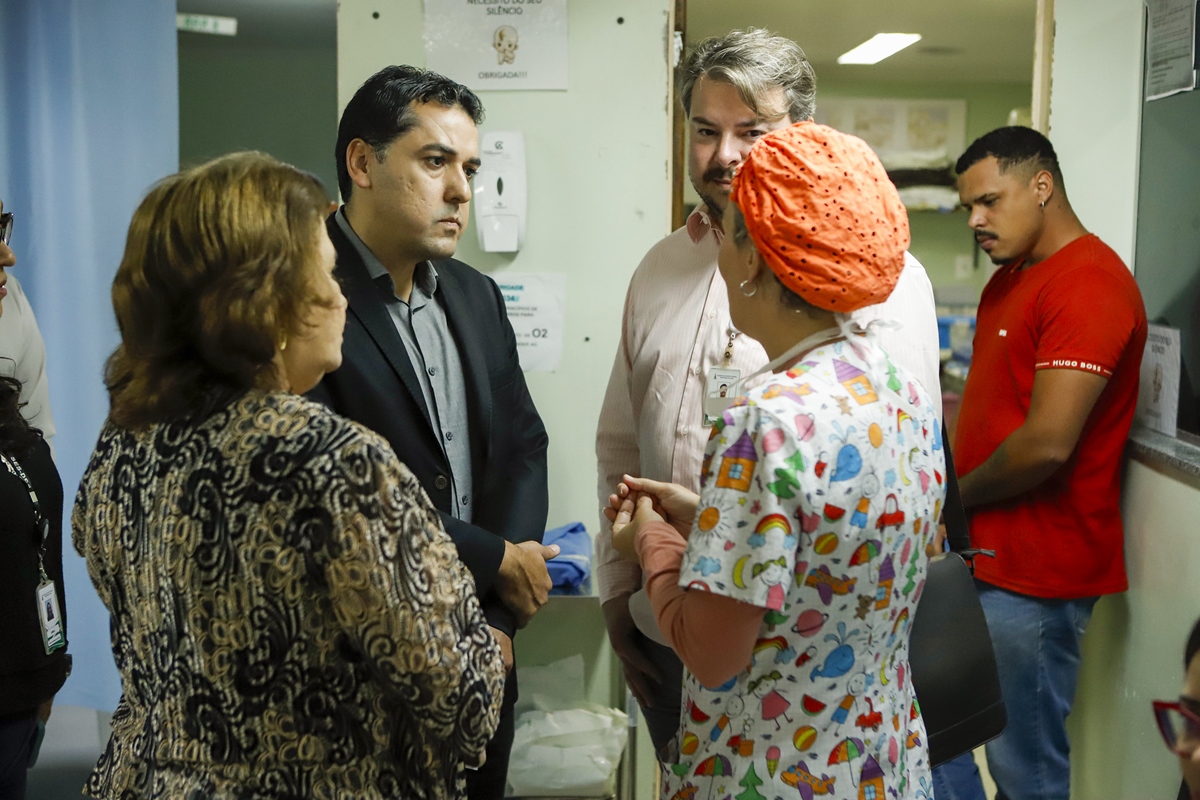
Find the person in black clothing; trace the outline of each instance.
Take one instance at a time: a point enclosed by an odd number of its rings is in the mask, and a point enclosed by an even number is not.
[[[328,218],[327,229],[337,253],[337,275],[349,304],[340,368],[326,375],[309,396],[382,435],[415,475],[436,507],[461,560],[473,575],[484,613],[509,670],[499,728],[488,746],[486,763],[467,777],[469,800],[502,799],[514,730],[513,710],[517,692],[512,639],[545,602],[552,584],[544,561],[557,555],[558,547],[541,545],[548,510],[547,435],[528,390],[517,356],[516,341],[499,288],[492,279],[452,257],[468,221],[472,177],[481,164],[477,126],[483,119],[482,103],[468,88],[435,73],[408,66],[390,66],[370,77],[347,104],[340,121],[336,152],[340,192],[346,204]]]
[[[49,448],[40,431],[30,426],[20,413],[21,383],[12,377],[0,377],[0,800],[19,800],[24,797],[27,771],[38,736],[38,727],[49,718],[53,697],[66,680],[70,663],[66,650],[66,622],[63,585],[61,532],[63,497],[62,485]],[[13,227],[0,202],[0,315],[3,311],[5,270],[17,261],[7,241]]]

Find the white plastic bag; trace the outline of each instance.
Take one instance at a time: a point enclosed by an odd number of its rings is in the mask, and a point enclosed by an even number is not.
[[[517,721],[508,775],[508,796],[531,797],[602,797],[614,794],[617,768],[627,740],[627,715],[618,710],[589,704],[583,707],[554,710],[533,709],[521,714]]]

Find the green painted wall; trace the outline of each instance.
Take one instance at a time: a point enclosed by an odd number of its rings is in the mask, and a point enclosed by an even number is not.
[[[277,41],[258,41],[188,33],[179,33],[180,161],[182,166],[194,165],[225,153],[238,150],[261,150],[320,176],[331,196],[337,195],[334,156],[338,107],[336,83],[337,59],[336,42],[331,28],[328,45],[293,44]]]
[[[822,97],[860,97],[934,99],[965,99],[967,103],[966,144],[997,127],[1006,126],[1009,113],[1013,108],[1030,106],[1031,100],[1031,85],[1027,83],[946,83],[926,84],[894,83],[883,81],[821,81],[818,74],[818,108]],[[976,251],[975,242],[968,227],[966,213],[913,212],[909,215],[912,238],[911,252],[926,268],[934,287],[953,284],[971,286],[978,295],[990,274],[990,262]],[[970,258],[973,264],[969,278],[956,277],[955,262],[961,255]]]

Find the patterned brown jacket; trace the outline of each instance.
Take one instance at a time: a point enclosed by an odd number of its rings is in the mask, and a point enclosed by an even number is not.
[[[499,651],[480,610],[473,585],[425,492],[381,437],[311,401],[290,394],[250,392],[197,422],[162,423],[138,432],[105,425],[80,487],[73,515],[73,540],[111,617],[112,647],[124,688],[110,741],[84,791],[98,798],[450,798],[465,796],[463,767],[478,763],[497,724],[504,676]]]

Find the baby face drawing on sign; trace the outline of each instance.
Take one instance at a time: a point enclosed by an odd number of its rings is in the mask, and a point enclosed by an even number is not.
[[[502,25],[495,30],[493,38],[493,47],[498,53],[498,64],[513,64],[515,60],[515,54],[518,48],[518,32],[514,27],[507,25]]]

